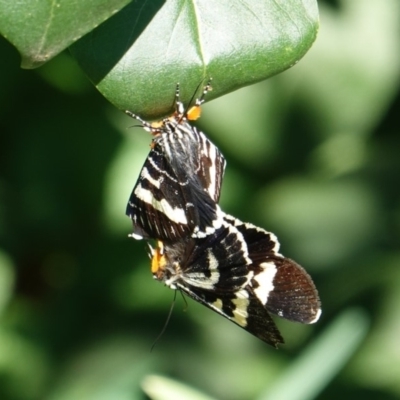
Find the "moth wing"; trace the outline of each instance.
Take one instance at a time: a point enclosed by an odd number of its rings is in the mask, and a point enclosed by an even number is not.
[[[266,307],[268,311],[289,320],[309,324],[317,322],[321,314],[321,306],[319,296],[316,288],[310,276],[301,266],[292,260],[287,258],[283,258],[276,261],[277,269],[277,273],[274,279],[274,290],[270,293]]]
[[[248,256],[246,244],[241,233],[231,224],[226,222],[215,233],[203,239],[191,239],[185,247],[186,253],[183,257],[181,276],[177,287],[192,298],[228,319],[262,340],[276,347],[279,343],[283,343],[283,339],[267,310],[257,297],[249,284],[254,273],[247,268],[251,262]]]
[[[196,210],[186,204],[187,198],[186,192],[190,183],[181,182],[178,178],[168,162],[159,146],[155,146],[150,152],[141,170],[140,175],[130,196],[125,213],[132,219],[134,227],[134,234],[146,238],[155,238],[163,240],[173,240],[187,236],[191,234],[194,228],[194,220],[196,220]]]
[[[200,183],[200,187],[204,188],[215,203],[218,203],[220,197],[222,182],[226,165],[226,161],[224,157],[217,147],[200,131],[195,128],[199,138],[198,143],[199,162],[196,175]]]
[[[221,291],[217,293],[186,286],[179,285],[179,288],[190,297],[231,321],[263,341],[275,347],[284,343],[284,341],[277,327],[269,314],[253,293],[245,288],[235,292],[229,291]]]
[[[225,166],[225,159],[215,145],[201,132],[187,123],[183,123],[175,129],[180,131],[180,139],[171,140],[165,139],[163,144],[169,149],[165,153],[167,154],[168,162],[174,174],[179,182],[187,182],[181,193],[183,201],[193,208],[193,218],[192,220],[195,231],[206,232],[207,228],[213,227],[219,216],[217,204],[219,199]]]
[[[321,305],[317,290],[309,274],[298,264],[292,260],[284,257],[278,253],[279,243],[275,235],[249,223],[245,223],[233,217],[226,215],[224,218],[234,224],[244,237],[252,264],[249,268],[255,272],[251,284],[256,295],[269,312],[294,322],[313,323],[317,321],[321,313]]]
[[[134,234],[140,237],[167,240],[174,240],[193,235],[204,236],[206,231],[218,226],[218,209],[217,205],[210,195],[211,186],[216,190],[215,194],[219,197],[221,177],[213,177],[213,184],[206,187],[201,186],[207,182],[203,175],[203,167],[197,160],[197,167],[193,167],[192,162],[183,162],[182,157],[182,151],[191,152],[190,148],[177,152],[176,157],[168,157],[160,144],[154,142],[154,146],[150,152],[143,166],[138,180],[130,196],[125,213],[132,219],[134,227]],[[218,172],[225,167],[218,161]],[[217,178],[218,184],[214,183]]]

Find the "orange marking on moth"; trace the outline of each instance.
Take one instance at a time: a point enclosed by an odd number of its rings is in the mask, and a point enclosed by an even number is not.
[[[187,112],[187,119],[190,120],[197,120],[201,115],[201,107],[198,105],[194,105],[196,106],[192,106]]]
[[[157,275],[162,274],[165,268],[166,262],[166,258],[164,254],[163,242],[159,241],[157,243],[157,247],[154,251],[151,262],[151,271],[152,273]]]
[[[150,124],[152,129],[159,129],[163,127],[164,123],[164,121],[162,120],[158,121],[155,121]]]

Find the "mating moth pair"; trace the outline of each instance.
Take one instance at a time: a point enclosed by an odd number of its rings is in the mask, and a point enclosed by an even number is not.
[[[156,239],[157,247],[151,249],[151,269],[154,277],[172,289],[179,290],[230,320],[267,343],[276,347],[284,341],[270,314],[274,314],[289,320],[309,324],[317,321],[321,313],[319,296],[311,278],[301,266],[279,253],[279,242],[274,234],[263,229],[224,213],[218,205],[226,162],[221,152],[205,135],[189,122],[200,116],[200,107],[211,87],[209,82],[204,88],[202,94],[190,108],[186,109],[180,100],[178,84],[176,90],[174,115],[157,122],[150,123],[129,111],[125,113],[141,122],[142,126],[153,135],[151,148],[129,200],[126,211],[133,223],[133,232],[130,236],[136,239]]]

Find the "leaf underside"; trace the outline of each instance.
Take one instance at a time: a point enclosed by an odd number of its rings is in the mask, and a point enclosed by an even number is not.
[[[318,8],[315,0],[265,0],[261,1],[245,0],[146,0],[130,2],[126,0],[82,0],[78,2],[70,0],[47,1],[23,0],[16,2],[0,0],[0,31],[21,53],[23,68],[34,68],[43,64],[72,44],[71,52],[90,79],[104,96],[119,109],[128,109],[148,119],[159,118],[171,112],[174,98],[174,90],[177,82],[181,83],[181,97],[185,104],[189,102],[196,88],[209,78],[213,77],[213,91],[207,96],[208,100],[272,76],[290,67],[303,57],[314,41],[318,30]]]
[[[148,119],[159,118],[171,112],[174,98],[174,91],[177,81],[181,86],[181,96],[185,104],[190,100],[196,88],[209,77],[213,77],[213,91],[207,96],[208,100],[269,77],[294,65],[307,51],[315,40],[318,29],[318,10],[315,0],[288,0],[281,2],[266,0],[257,2],[250,0],[199,0],[195,1],[173,0],[165,2],[154,0],[131,4],[72,46],[72,53],[101,93],[118,108],[124,110],[128,109]]]

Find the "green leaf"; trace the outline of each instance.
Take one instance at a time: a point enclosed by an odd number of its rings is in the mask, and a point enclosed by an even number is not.
[[[161,7],[161,0],[142,3],[133,3],[72,46],[72,52],[89,77],[104,96],[120,109],[130,109],[146,118],[158,118],[171,111],[176,83],[180,81],[182,101],[188,102],[199,84],[209,77],[213,77],[213,90],[209,99],[267,78],[292,66],[305,54],[315,40],[318,28],[318,12],[316,0],[287,0],[283,2],[272,0],[257,1],[245,0],[222,0],[218,1],[204,0],[191,1],[183,0],[169,0]]]
[[[8,0],[0,0],[0,33],[14,45],[20,53],[22,58],[21,64],[22,68],[36,68],[49,60],[118,11],[130,1],[128,0],[55,0],[51,1],[29,0],[12,1]]]
[[[15,277],[14,274],[14,268],[13,264],[11,260],[6,253],[4,253],[0,248],[0,316],[12,297]]]
[[[336,318],[320,336],[317,340],[312,343],[291,365],[273,385],[266,388],[265,392],[258,397],[258,400],[273,400],[280,399],[303,400],[310,400],[316,398],[321,391],[330,383],[337,374],[347,363],[356,350],[359,348],[369,330],[369,318],[362,309],[347,309]]]
[[[187,385],[169,378],[155,375],[149,375],[143,380],[142,387],[145,393],[153,400],[212,400],[214,399]]]

